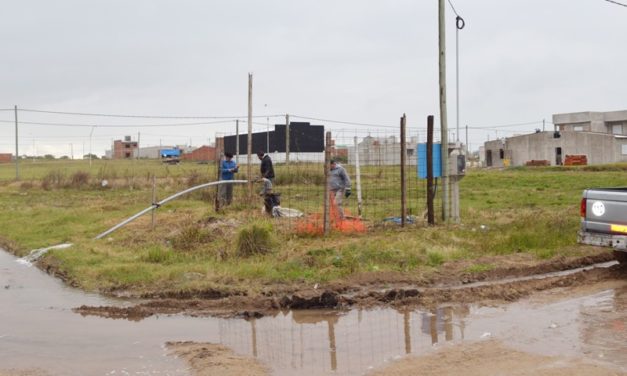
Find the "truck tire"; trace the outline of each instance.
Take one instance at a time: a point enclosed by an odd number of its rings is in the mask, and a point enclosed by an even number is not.
[[[616,251],[613,251],[615,259],[621,263],[622,264],[627,264],[627,252],[625,251],[620,251],[614,250]]]

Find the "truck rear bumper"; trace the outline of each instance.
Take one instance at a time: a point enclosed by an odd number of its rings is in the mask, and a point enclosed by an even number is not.
[[[613,247],[615,250],[620,251],[627,252],[627,236],[590,232],[580,230],[578,233],[578,243],[585,244],[597,246],[602,246]]]

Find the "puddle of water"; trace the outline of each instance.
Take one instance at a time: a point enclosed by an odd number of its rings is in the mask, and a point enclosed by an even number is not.
[[[448,343],[480,340],[488,337],[495,338],[515,348],[547,355],[587,357],[604,362],[623,371],[627,370],[627,281],[620,288],[601,291],[594,294],[538,306],[525,302],[494,308],[467,306],[442,307],[431,311],[399,311],[391,309],[357,310],[341,313],[333,311],[294,311],[251,320],[165,316],[153,317],[137,322],[80,316],[70,309],[82,305],[119,305],[123,303],[72,289],[35,268],[27,268],[16,263],[12,256],[0,251],[0,369],[15,368],[40,368],[54,375],[112,374],[153,375],[187,375],[189,371],[183,362],[168,355],[163,343],[170,341],[198,341],[224,344],[240,354],[255,357],[271,367],[275,375],[305,374],[310,375],[360,375],[406,354],[424,354]]]

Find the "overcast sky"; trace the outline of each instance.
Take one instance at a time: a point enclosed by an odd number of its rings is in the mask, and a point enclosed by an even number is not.
[[[297,116],[379,125],[397,126],[399,117],[406,112],[412,134],[424,135],[427,115],[434,114],[439,127],[437,0],[266,0],[262,1],[66,0],[7,0],[3,1],[0,40],[3,52],[0,61],[0,109],[18,108],[83,113],[183,116],[247,116],[247,73],[254,74],[254,104],[255,130],[266,129],[265,123],[284,122],[282,118],[266,119],[264,115],[289,113],[298,122]],[[627,110],[627,8],[602,0],[450,0],[467,23],[460,33],[460,125],[471,127],[468,138],[473,149],[486,140],[542,128],[542,118],[550,130],[551,114],[567,112]],[[89,135],[93,130],[93,152],[101,156],[114,140],[141,132],[141,145],[185,144],[200,145],[214,140],[216,132],[235,133],[235,122],[191,126],[137,127],[141,125],[212,121],[200,119],[166,119],[75,116],[20,111],[20,154],[70,154],[71,143],[76,157],[89,149]],[[448,125],[453,133],[456,127],[455,15],[447,3],[447,55]],[[345,143],[355,135],[390,135],[397,130],[392,128],[313,121],[328,127]],[[0,152],[14,152],[14,112],[0,110]],[[27,124],[27,122],[78,124],[87,126],[77,127]],[[532,122],[536,124],[488,129],[471,129]],[[106,128],[116,124],[130,127]]]

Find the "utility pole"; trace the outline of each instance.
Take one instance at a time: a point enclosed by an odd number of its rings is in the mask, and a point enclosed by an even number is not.
[[[290,125],[289,114],[285,114],[286,128],[286,165],[289,165],[290,144]]]
[[[269,117],[266,118],[267,122],[266,147],[266,153],[269,154],[270,154],[270,150],[269,135]],[[264,106],[266,114],[267,114],[267,104],[264,104]]]
[[[70,143],[71,159],[74,160],[73,148],[73,144],[71,143]]]
[[[469,146],[468,141],[469,143],[468,136],[468,125],[466,125],[465,128],[465,136],[466,142],[465,140],[466,148],[466,155],[470,154],[469,153]]]
[[[15,122],[15,164],[16,176],[16,180],[19,180],[19,160],[18,139],[18,112],[17,105],[14,106]]]
[[[460,116],[459,109],[459,53],[459,31],[465,27],[465,21],[457,14],[456,21],[456,107],[457,125],[456,123],[457,131],[457,137],[456,141],[459,142],[460,137],[459,128],[459,120]]]
[[[442,178],[443,189],[442,204],[442,218],[446,223],[450,217],[449,208],[449,199],[450,187],[449,183],[448,146],[447,107],[446,100],[446,49],[445,26],[445,0],[438,0],[439,8],[439,72],[439,84],[440,90],[439,94],[440,100],[441,146]]]
[[[251,158],[252,152],[252,99],[253,81],[253,77],[252,73],[249,73],[248,78],[248,126],[247,149],[247,168],[248,188],[249,202],[252,203],[253,190],[252,181],[252,162]]]
[[[542,128],[544,133],[545,129],[545,120],[544,118],[542,122],[543,124],[543,128]]]
[[[139,159],[140,155],[140,132],[138,132],[137,143],[137,152],[136,159]]]
[[[236,161],[239,162],[239,119],[237,119],[236,122]]]
[[[456,27],[456,142],[459,143],[460,136],[459,121],[460,117],[459,110],[459,57],[459,27]]]
[[[89,150],[89,161],[90,169],[92,166],[92,137],[95,127],[96,126],[92,126],[91,132],[90,133]]]

